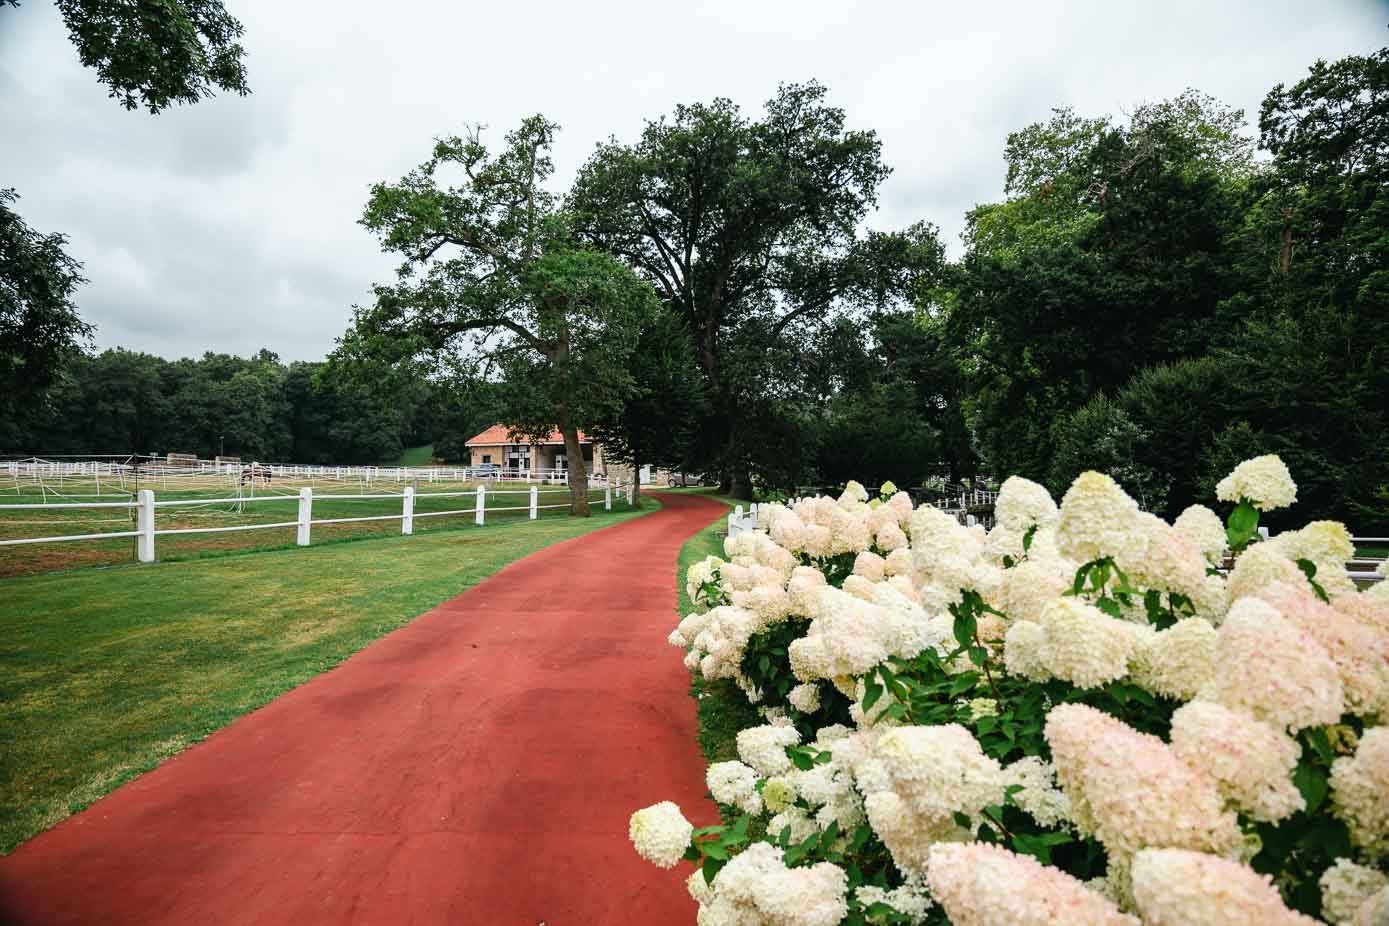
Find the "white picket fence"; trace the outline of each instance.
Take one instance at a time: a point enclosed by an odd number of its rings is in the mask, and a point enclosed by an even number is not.
[[[741,533],[756,529],[758,504],[751,503],[746,514],[742,505],[737,505],[727,518],[727,536],[731,538]]]
[[[296,528],[296,545],[309,546],[313,525],[399,520],[402,535],[413,535],[415,519],[434,517],[472,515],[477,526],[485,525],[487,513],[527,511],[530,520],[536,519],[540,510],[570,507],[568,502],[540,505],[538,486],[533,485],[527,490],[488,490],[484,484],[474,490],[454,492],[416,492],[412,486],[406,486],[401,493],[347,494],[326,493],[318,497],[326,501],[355,501],[400,498],[402,510],[397,514],[315,519],[313,515],[314,493],[311,487],[300,488],[298,496],[284,495],[215,499],[181,499],[158,501],[152,489],[140,489],[134,501],[0,504],[0,510],[105,509],[136,510],[136,530],[0,540],[0,547],[136,537],[136,560],[147,563],[156,560],[156,538],[160,536],[219,533],[258,530]],[[291,521],[200,527],[158,528],[156,523],[158,510],[218,504],[278,503],[297,502],[297,518]],[[439,511],[415,512],[415,501],[424,498],[466,498],[474,499],[473,506]],[[612,510],[614,493],[630,506],[634,500],[631,484],[603,484],[605,510]],[[487,497],[500,495],[528,496],[528,504],[487,508]]]

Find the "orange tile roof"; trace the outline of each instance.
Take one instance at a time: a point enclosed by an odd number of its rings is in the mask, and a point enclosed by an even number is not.
[[[563,444],[563,438],[558,430],[552,430],[548,437],[542,441],[529,441],[524,438],[513,440],[510,435],[510,426],[498,424],[490,427],[467,441],[465,446],[490,446],[512,444]],[[578,436],[581,443],[590,443],[591,439],[580,430]]]

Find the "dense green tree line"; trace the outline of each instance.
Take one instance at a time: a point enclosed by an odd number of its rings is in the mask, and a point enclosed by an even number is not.
[[[435,398],[429,385],[403,384],[383,374],[373,384],[341,375],[327,363],[282,363],[274,354],[264,350],[249,359],[211,352],[198,359],[170,361],[152,355],[116,349],[74,359],[42,400],[0,421],[0,454],[133,454],[183,452],[210,458],[222,451],[248,459],[318,463],[377,463],[397,460],[404,447],[428,442],[435,418],[451,421],[448,403]]]

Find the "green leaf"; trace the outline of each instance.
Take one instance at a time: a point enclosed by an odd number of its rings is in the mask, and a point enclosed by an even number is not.
[[[1325,774],[1318,769],[1304,761],[1300,761],[1293,774],[1293,780],[1306,802],[1306,812],[1310,814],[1316,811],[1325,799],[1328,792],[1328,783]]]
[[[1315,577],[1317,573],[1317,567],[1315,563],[1305,558],[1301,558],[1296,561],[1297,566],[1304,574],[1315,593],[1324,603],[1329,603],[1329,598],[1325,590],[1320,584],[1315,581]]]
[[[862,705],[862,709],[866,714],[874,706],[881,697],[883,693],[883,687],[875,681],[871,681],[866,685],[865,692],[865,696]]]
[[[1238,551],[1246,547],[1257,533],[1259,518],[1259,511],[1246,499],[1242,498],[1230,515],[1227,521],[1227,541],[1232,550]]]
[[[715,878],[718,873],[726,863],[726,859],[722,860],[706,858],[702,870],[706,883],[712,885]]]

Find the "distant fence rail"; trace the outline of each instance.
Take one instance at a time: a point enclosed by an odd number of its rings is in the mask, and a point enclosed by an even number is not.
[[[316,519],[312,516],[315,495],[312,487],[302,487],[296,495],[270,495],[209,499],[205,498],[157,500],[153,489],[140,488],[131,501],[102,501],[51,502],[0,504],[0,511],[36,511],[62,509],[120,509],[135,515],[135,529],[0,540],[0,547],[136,537],[136,559],[141,562],[155,562],[157,538],[163,536],[295,528],[298,546],[309,546],[313,526],[376,521],[400,521],[402,535],[413,535],[415,519],[448,516],[472,516],[476,525],[485,525],[488,513],[527,512],[530,520],[536,519],[541,510],[567,508],[570,502],[540,504],[541,489],[535,484],[526,489],[488,489],[486,484],[465,491],[419,492],[407,484],[399,493],[342,494],[328,493],[316,497],[326,502],[400,499],[400,513]],[[298,504],[294,519],[233,525],[159,528],[156,521],[159,510],[220,504]],[[594,490],[602,489],[604,509],[612,510],[615,495],[629,506],[634,502],[632,485],[595,480]],[[415,511],[416,500],[440,498],[472,499],[474,504],[445,510]],[[520,504],[488,507],[487,498],[499,496],[523,496]]]

